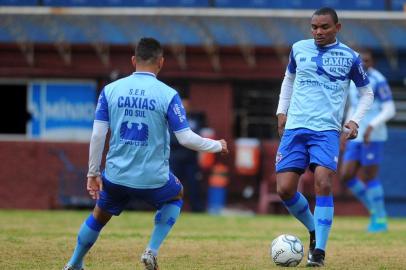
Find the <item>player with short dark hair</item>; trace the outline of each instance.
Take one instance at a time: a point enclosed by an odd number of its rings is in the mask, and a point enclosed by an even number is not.
[[[228,153],[227,145],[224,140],[213,140],[200,137],[190,129],[183,105],[177,92],[156,78],[164,63],[163,52],[161,45],[157,40],[150,38],[142,38],[139,42],[132,58],[132,64],[137,70],[129,76],[115,81],[104,87],[100,94],[95,114],[95,118],[89,152],[89,170],[87,176],[87,189],[92,197],[97,200],[93,213],[88,217],[79,230],[77,244],[72,257],[63,269],[68,270],[82,270],[84,257],[97,239],[101,230],[107,223],[113,215],[118,216],[133,197],[146,201],[157,209],[154,221],[155,225],[147,247],[142,255],[141,260],[147,270],[158,270],[157,257],[159,248],[178,218],[182,205],[183,187],[179,180],[171,173],[169,168],[170,140],[168,127],[174,132],[176,137],[182,145],[197,151]],[[100,173],[100,166],[106,135],[109,128],[111,132],[108,152],[104,171]]]
[[[359,136],[352,141],[346,144],[346,149],[343,156],[343,162],[340,175],[341,181],[345,182],[347,186],[358,200],[360,200],[370,213],[370,222],[366,231],[374,233],[387,231],[387,221],[384,200],[384,192],[382,184],[378,177],[379,165],[383,157],[383,149],[384,143],[387,139],[387,131],[386,122],[395,116],[395,106],[389,84],[383,75],[373,67],[373,60],[371,52],[362,50],[361,55],[364,67],[368,75],[375,97],[373,105],[364,118],[359,124]],[[353,111],[359,101],[358,95],[354,85],[351,84],[349,99],[350,103],[349,114]]]
[[[373,92],[369,84],[369,80],[362,67],[359,55],[349,47],[337,40],[336,36],[341,27],[335,10],[330,8],[322,8],[314,12],[311,18],[311,31],[314,39],[302,40],[293,44],[289,58],[289,63],[282,83],[280,97],[277,111],[278,123],[278,129],[281,139],[276,161],[277,181],[277,191],[288,211],[305,225],[310,234],[310,244],[308,258],[308,266],[323,266],[327,242],[333,219],[334,207],[332,189],[332,179],[336,172],[339,152],[339,139],[346,98],[348,94],[350,81],[354,81],[361,96],[359,105],[345,126],[348,130],[347,139],[352,139],[357,137],[359,123],[373,102]],[[314,172],[316,203],[313,215],[309,208],[308,201],[297,189],[300,176],[308,166]]]

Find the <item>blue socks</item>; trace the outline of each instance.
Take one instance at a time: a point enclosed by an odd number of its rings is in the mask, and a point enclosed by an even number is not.
[[[326,247],[327,242],[333,219],[334,211],[333,195],[323,196],[316,196],[316,204],[314,212],[314,220],[316,236],[316,249],[320,249],[324,251]]]
[[[83,264],[83,259],[86,254],[95,242],[97,239],[100,232],[104,225],[100,224],[91,214],[87,219],[82,225],[80,229],[78,234],[77,245],[71,258],[68,264],[76,269],[81,269]]]
[[[313,215],[312,214],[309,208],[309,205],[307,200],[301,193],[297,192],[296,193],[293,198],[283,201],[283,202],[285,206],[292,215],[297,218],[300,222],[304,224],[305,226],[309,231],[310,232],[315,230],[314,221]]]
[[[373,213],[375,216],[377,224],[378,223],[386,223],[386,213],[384,201],[384,191],[381,182],[377,179],[373,179],[367,183],[366,192],[366,194],[371,203],[371,208],[373,209]]]
[[[297,192],[293,198],[283,201],[284,204],[291,214],[304,224],[309,231],[310,232],[315,230],[316,240],[316,249],[320,249],[324,251],[326,247],[327,242],[333,219],[334,211],[333,195],[325,196],[316,196],[316,203],[314,213],[314,217],[311,213],[308,202],[304,196],[301,193]]]
[[[384,191],[381,183],[378,179],[374,179],[370,181],[366,185],[360,180],[355,178],[347,183],[348,188],[350,189],[357,199],[361,201],[363,205],[367,208],[370,214],[374,216],[374,220],[378,223],[386,223],[386,213],[384,201]]]
[[[367,195],[367,188],[365,184],[360,180],[356,178],[353,179],[347,182],[347,186],[356,198],[364,205],[367,210],[371,213],[372,209],[371,201]]]
[[[180,212],[183,202],[181,199],[176,201],[170,202],[163,205],[162,208],[157,211],[155,217],[155,224],[148,247],[152,252],[156,256],[158,252],[159,248],[163,241],[166,237],[180,214]]]

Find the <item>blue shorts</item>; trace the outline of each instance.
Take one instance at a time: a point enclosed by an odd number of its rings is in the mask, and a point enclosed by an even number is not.
[[[140,199],[144,201],[158,209],[162,207],[163,204],[170,201],[179,194],[183,186],[174,174],[170,173],[169,178],[165,185],[159,188],[151,189],[137,189],[115,184],[109,181],[102,174],[103,185],[103,189],[100,193],[100,197],[96,202],[98,207],[111,214],[118,216],[123,210],[129,201],[134,198]]]
[[[361,142],[348,141],[345,150],[343,157],[343,162],[357,161],[363,166],[377,165],[382,161],[383,155],[383,150],[384,142],[371,142],[368,144]]]
[[[296,129],[285,130],[279,146],[276,158],[276,170],[278,173],[285,172],[296,172],[301,175],[309,165],[312,171],[314,171],[315,167],[319,165],[330,169],[336,172],[339,152],[339,132],[334,130],[322,131],[314,131],[303,128]]]

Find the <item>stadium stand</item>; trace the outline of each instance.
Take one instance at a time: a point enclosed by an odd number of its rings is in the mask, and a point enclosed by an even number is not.
[[[344,10],[386,10],[386,1],[384,0],[367,1],[363,0],[348,1],[328,0],[315,0],[311,1],[303,0],[290,1],[268,0],[257,0],[253,1],[237,0],[216,0],[214,5],[218,7],[235,8],[265,8],[288,9],[316,9],[321,6],[328,6],[339,9]]]
[[[209,7],[209,0],[136,0],[138,1],[130,0],[43,0],[43,4],[46,6],[77,6],[108,7],[129,7],[133,6],[144,7]]]
[[[388,10],[399,11],[404,10],[405,4],[405,0],[356,0],[350,1],[328,0],[314,0],[310,1],[306,0],[284,1],[276,0],[253,0],[249,1],[245,0],[135,0],[48,0],[0,0],[0,5],[7,6],[32,6],[69,7],[173,7],[202,8],[213,7],[217,8],[270,9],[287,9],[292,10],[315,9],[321,6],[329,6],[339,10],[379,11]]]
[[[3,8],[4,12],[0,12],[0,18],[6,22],[0,34],[0,40],[12,43],[25,40],[35,43],[51,43],[61,38],[65,41],[73,44],[99,41],[111,44],[120,44],[124,45],[133,43],[136,38],[130,32],[128,28],[134,26],[131,31],[137,32],[137,36],[147,36],[159,37],[164,44],[179,43],[189,46],[197,45],[208,39],[222,46],[237,46],[241,44],[250,44],[262,46],[272,46],[281,42],[291,44],[297,40],[310,37],[307,25],[309,12],[301,11],[296,13],[267,11],[262,13],[253,12],[232,14],[228,13],[224,18],[216,12],[198,13],[190,10],[172,15],[156,10],[150,10],[149,14],[141,9],[127,9],[127,12],[121,15],[114,9],[106,11],[100,16],[92,9],[77,13],[69,8],[57,15],[50,9],[41,9],[35,14],[21,14],[18,9],[10,10]],[[360,14],[343,12],[341,17],[346,26],[339,37],[354,47],[368,47],[374,49],[385,47],[389,44],[401,49],[406,49],[406,27],[400,15],[394,17],[390,22],[382,21],[376,22],[381,16],[362,18],[356,17]],[[157,18],[155,13],[163,15]]]
[[[39,1],[37,0],[0,0],[0,6],[35,6],[39,5]]]
[[[313,9],[322,5],[327,5],[337,8],[344,26],[338,38],[345,43],[357,48],[369,47],[374,51],[377,68],[385,74],[391,83],[398,111],[390,125],[400,128],[391,131],[391,140],[388,144],[388,152],[394,156],[402,156],[398,143],[406,133],[406,99],[403,82],[406,72],[406,14],[403,10],[405,1],[369,0],[340,1],[336,0],[296,1],[260,0],[247,1],[237,0],[67,0],[0,0],[0,59],[0,80],[19,82],[25,94],[25,85],[39,78],[64,80],[79,79],[94,80],[100,87],[115,76],[122,76],[132,71],[128,58],[139,38],[143,36],[156,37],[166,46],[166,66],[160,75],[167,81],[179,84],[189,92],[198,110],[206,112],[209,120],[220,136],[231,140],[238,136],[250,136],[262,138],[275,138],[274,129],[275,125],[274,112],[268,108],[274,109],[290,46],[298,40],[310,37],[309,20]],[[394,204],[406,205],[396,183],[403,158],[396,162],[387,161],[381,173],[390,178],[387,195]],[[43,160],[31,167],[38,167],[55,158],[44,155]],[[217,94],[216,100],[210,99],[207,90]],[[232,188],[245,185],[235,176],[236,183]],[[32,141],[31,148],[43,147]],[[44,199],[40,207],[44,207],[49,199]],[[398,210],[392,210],[393,215],[401,215]],[[84,163],[75,157],[71,162]],[[86,153],[87,144],[79,149]],[[53,176],[47,178],[52,179],[59,173],[52,171]],[[75,154],[66,149],[66,156]],[[4,163],[3,168],[13,167]],[[14,179],[11,173],[7,178]]]

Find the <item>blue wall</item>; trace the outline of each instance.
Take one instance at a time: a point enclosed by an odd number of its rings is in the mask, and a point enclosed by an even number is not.
[[[389,138],[384,149],[384,159],[380,173],[380,178],[384,186],[387,211],[390,216],[406,216],[406,128],[389,128]]]

